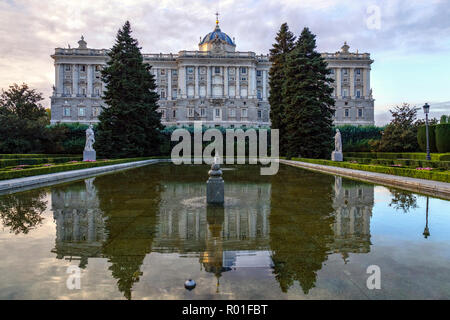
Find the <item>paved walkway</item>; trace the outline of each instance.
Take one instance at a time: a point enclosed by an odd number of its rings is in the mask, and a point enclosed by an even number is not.
[[[48,185],[56,182],[60,183],[64,180],[72,180],[97,174],[132,168],[138,167],[158,162],[167,161],[166,159],[148,159],[150,160],[145,160],[98,167],[67,171],[49,174],[39,175],[21,178],[5,180],[0,181],[0,193],[5,193],[18,191],[15,189],[29,189],[43,185]]]
[[[412,191],[419,192],[448,199],[450,199],[450,183],[443,182],[392,175],[345,168],[329,166],[304,162],[280,159],[280,162],[285,164],[304,168],[322,172],[329,173],[351,178],[356,178],[360,180],[368,181],[389,186],[398,187]]]

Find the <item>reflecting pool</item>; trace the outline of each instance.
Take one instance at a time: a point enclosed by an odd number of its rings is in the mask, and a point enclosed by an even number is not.
[[[225,166],[225,204],[223,208],[206,206],[206,185],[208,166],[189,165],[156,164],[148,166],[32,190],[0,196],[0,299],[394,299],[450,299],[450,205],[449,201],[282,165],[276,176],[260,176],[258,166]],[[381,289],[369,289],[367,268],[374,265],[379,267]],[[191,277],[198,284],[193,291],[185,290],[183,283]],[[79,289],[70,285],[79,269]]]

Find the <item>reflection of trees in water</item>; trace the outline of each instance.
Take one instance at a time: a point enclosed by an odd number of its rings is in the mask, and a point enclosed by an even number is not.
[[[407,191],[394,189],[388,189],[391,193],[392,196],[391,203],[388,205],[398,211],[403,211],[403,213],[408,213],[411,209],[415,209],[418,207],[417,204],[417,200],[416,196],[412,193]]]
[[[333,241],[333,231],[331,227],[334,220],[331,214],[333,210],[332,203],[332,186],[334,182],[333,177],[294,168],[286,167],[272,178],[272,189],[270,223],[270,246],[273,253],[272,258],[274,265],[274,273],[282,291],[286,293],[295,281],[299,282],[305,294],[315,286],[317,272],[322,268],[322,264],[327,258],[329,247]]]
[[[42,223],[43,219],[42,214],[47,206],[47,202],[43,200],[47,192],[40,190],[33,190],[22,193],[5,195],[0,197],[0,216],[3,226],[8,227],[11,233],[18,234],[22,233],[27,234],[30,230],[35,228]]]
[[[152,170],[148,167],[136,170],[98,177],[95,182],[98,193],[99,205],[106,218],[106,229],[108,233],[108,241],[103,244],[102,255],[107,258],[111,264],[110,269],[113,277],[117,279],[118,288],[124,294],[125,298],[130,299],[133,285],[138,282],[142,273],[140,269],[146,254],[150,252],[156,231],[157,219],[157,213],[159,206],[161,189],[160,182],[165,174],[164,170]]]

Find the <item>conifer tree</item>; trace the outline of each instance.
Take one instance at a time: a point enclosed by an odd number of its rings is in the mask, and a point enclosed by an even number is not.
[[[288,55],[285,68],[285,79],[282,92],[285,117],[287,152],[288,157],[328,158],[332,149],[332,143],[334,135],[332,131],[332,126],[335,102],[332,96],[333,89],[330,84],[335,80],[329,78],[330,72],[324,59],[316,49],[315,35],[311,33],[308,28],[304,28],[293,49]]]
[[[161,116],[157,110],[159,97],[157,93],[154,77],[150,72],[151,66],[143,62],[143,57],[138,46],[138,41],[132,38],[130,24],[128,20],[118,32],[115,44],[108,54],[109,58],[106,66],[102,71],[102,79],[106,86],[106,90],[103,99],[107,105],[100,114],[95,147],[100,155],[116,158],[145,156],[152,155],[159,153],[161,122]]]
[[[289,31],[288,23],[283,23],[275,39],[277,43],[273,43],[273,47],[270,51],[270,61],[272,62],[272,66],[269,72],[270,78],[269,82],[270,88],[270,97],[269,95],[270,110],[271,128],[275,129],[279,129],[280,143],[280,154],[283,155],[286,153],[285,145],[286,147],[284,124],[282,120],[284,116],[284,110],[282,102],[282,88],[285,77],[284,70],[287,54],[293,49],[295,42],[295,37],[293,33]]]

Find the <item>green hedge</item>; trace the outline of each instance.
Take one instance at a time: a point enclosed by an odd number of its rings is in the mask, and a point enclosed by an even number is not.
[[[435,134],[436,144],[437,150],[442,153],[446,152],[450,152],[450,123],[445,123],[447,124],[440,124],[436,126],[436,130]]]
[[[426,160],[426,153],[399,153],[377,152],[344,152],[344,161],[347,157],[358,158],[384,159],[407,159],[422,160]],[[431,156],[432,161],[450,161],[450,154],[446,154],[432,153]]]
[[[82,156],[79,156],[75,157],[58,157],[50,158],[52,157],[32,158],[28,158],[6,159],[0,159],[0,168],[1,168],[20,165],[32,165],[50,163],[63,163],[71,161],[77,161],[82,160]]]
[[[143,158],[130,158],[124,159],[110,160],[91,162],[83,162],[71,164],[65,164],[57,165],[46,167],[41,167],[28,169],[24,169],[15,171],[6,171],[0,172],[0,180],[20,178],[25,177],[38,175],[55,173],[59,172],[90,168],[95,167],[117,164],[125,163],[135,161],[145,160],[153,158],[161,158],[159,157],[145,157]]]
[[[416,168],[419,167],[429,167],[441,169],[450,170],[450,161],[429,161],[425,160],[403,159],[378,159],[366,158],[346,157],[344,161],[356,161],[361,164],[367,164],[389,166],[399,164],[403,166],[408,166]]]
[[[420,147],[423,152],[426,152],[426,126],[421,126],[418,128],[417,137],[418,143]],[[436,153],[438,151],[436,147],[436,140],[435,135],[436,125],[430,125],[429,128],[429,140],[430,152]]]
[[[358,164],[354,164],[346,162],[337,162],[328,160],[312,159],[296,158],[292,158],[292,160],[305,162],[338,167],[381,173],[415,178],[431,180],[446,182],[450,182],[450,172],[429,171],[412,169],[408,168],[402,168],[382,166],[372,165]]]
[[[33,158],[46,158],[65,157],[75,157],[78,155],[74,154],[0,154],[0,159],[14,159]]]

